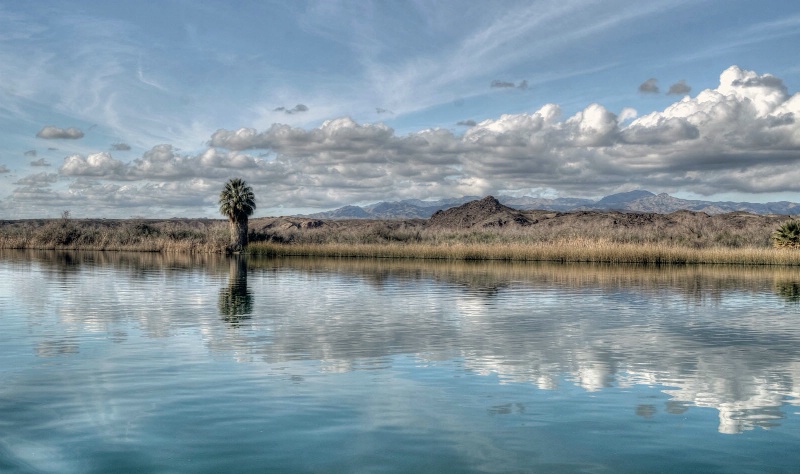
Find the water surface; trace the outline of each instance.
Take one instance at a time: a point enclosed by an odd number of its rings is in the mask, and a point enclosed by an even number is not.
[[[230,259],[208,256],[3,251],[0,255],[0,472],[782,472],[795,472],[800,462],[800,387],[800,269],[714,266],[648,267],[489,263],[482,264],[357,260],[283,259]]]

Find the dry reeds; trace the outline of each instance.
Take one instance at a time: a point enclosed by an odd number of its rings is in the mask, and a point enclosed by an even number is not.
[[[15,249],[82,250],[113,251],[215,253],[225,252],[228,235],[224,222],[202,220],[168,220],[164,221],[139,219],[131,220],[76,220],[63,218],[56,220],[36,220],[3,222],[0,226],[0,248]]]
[[[323,221],[300,218],[260,218],[251,221],[249,254],[274,256],[309,256],[446,260],[457,261],[483,260],[663,264],[710,263],[715,264],[800,265],[800,250],[789,248],[772,248],[770,239],[772,232],[784,219],[780,216],[759,216],[735,213],[719,216],[685,212],[668,215],[605,213],[583,213],[561,214],[536,211],[530,215],[536,225],[486,228],[437,228],[429,226],[425,220],[391,221]],[[63,218],[50,220],[0,221],[0,248],[134,251],[172,253],[224,253],[228,246],[229,233],[226,221],[201,219],[144,220],[88,220]]]
[[[761,265],[800,265],[800,253],[782,249],[762,248],[733,248],[717,247],[696,249],[688,247],[647,244],[628,244],[586,239],[566,239],[553,242],[523,243],[504,242],[496,243],[450,243],[442,244],[420,243],[344,244],[329,243],[321,244],[281,244],[264,242],[252,244],[248,250],[251,254],[274,256],[301,256],[417,259],[529,261],[651,264],[728,264]]]

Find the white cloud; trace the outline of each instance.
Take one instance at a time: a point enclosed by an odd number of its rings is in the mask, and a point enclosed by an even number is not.
[[[634,119],[638,117],[638,113],[636,109],[628,107],[626,107],[619,113],[618,119],[620,123],[629,121]]]
[[[256,170],[264,166],[264,160],[237,152],[222,152],[214,148],[210,148],[204,152],[197,155],[182,154],[171,145],[163,144],[154,147],[132,162],[124,162],[114,158],[107,152],[91,154],[86,157],[79,155],[72,155],[66,158],[59,171],[63,176],[82,177],[91,177],[123,181],[150,180],[178,180],[192,178],[222,178],[234,172],[244,172]]]
[[[39,138],[48,139],[79,139],[84,137],[84,133],[80,129],[74,128],[69,128],[65,129],[52,126],[46,126],[35,135]]]
[[[529,189],[533,187],[547,187],[580,193],[590,186],[595,194],[624,185],[678,188],[705,194],[717,192],[774,192],[800,190],[800,183],[786,179],[799,173],[781,167],[796,164],[800,133],[794,118],[800,104],[797,96],[789,97],[783,82],[769,75],[761,75],[733,66],[722,73],[719,88],[700,92],[696,98],[687,97],[663,110],[637,118],[634,110],[625,108],[619,117],[596,103],[563,120],[559,106],[550,104],[531,114],[504,115],[496,120],[486,120],[470,128],[461,138],[443,130],[427,130],[400,137],[383,124],[360,125],[349,119],[332,120],[310,131],[278,125],[260,133],[253,129],[219,130],[213,136],[210,144],[233,149],[264,148],[278,156],[265,171],[267,175],[279,166],[282,173],[320,186],[329,185],[345,194],[371,181],[382,186],[374,194],[376,199],[399,194],[401,186],[412,186],[416,189],[454,194],[459,183],[476,179],[484,180],[481,189]]]
[[[78,196],[126,206],[188,205],[173,189],[178,189],[196,201],[209,198],[201,194],[231,176],[241,176],[252,184],[263,201],[295,208],[329,208],[341,205],[392,199],[452,197],[468,194],[479,195],[509,190],[554,189],[565,195],[596,196],[630,187],[677,190],[701,194],[740,192],[752,193],[800,191],[800,96],[790,96],[781,80],[733,66],[722,73],[719,86],[679,100],[663,110],[638,117],[636,111],[625,107],[618,116],[596,103],[566,118],[558,105],[548,104],[529,114],[512,114],[474,124],[461,136],[444,129],[428,129],[400,136],[383,123],[361,124],[347,117],[327,121],[311,130],[277,123],[260,132],[252,128],[215,131],[209,142],[210,148],[195,154],[185,154],[169,144],[157,145],[132,161],[120,161],[107,152],[66,157],[58,173],[66,178],[81,178],[63,199]],[[262,150],[260,157],[247,153],[251,150]],[[269,212],[270,204],[259,208]]]
[[[78,155],[72,155],[65,158],[64,162],[59,171],[63,176],[92,176],[110,178],[120,178],[125,167],[123,162],[116,160],[108,153],[103,152],[90,155],[86,157]]]

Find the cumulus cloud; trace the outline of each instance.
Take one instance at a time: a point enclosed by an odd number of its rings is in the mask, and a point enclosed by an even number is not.
[[[473,120],[469,119],[471,120],[464,120],[457,122],[457,124],[455,125],[472,127],[478,124]]]
[[[34,149],[24,152],[24,156],[29,157],[36,157],[37,155],[37,151]]]
[[[63,176],[93,176],[113,178],[120,177],[119,173],[126,168],[123,162],[116,160],[108,153],[103,152],[101,153],[92,154],[85,158],[80,155],[73,155],[66,157],[59,171]]]
[[[6,165],[0,165],[0,174],[6,173],[10,173],[10,169],[8,169]]]
[[[273,109],[273,111],[282,111],[287,114],[291,114],[308,111],[309,109],[306,105],[302,104],[297,104],[296,106],[290,109],[286,107],[283,106]]]
[[[139,158],[127,163],[116,159],[106,152],[91,154],[87,156],[73,155],[66,158],[59,171],[63,176],[82,177],[92,177],[123,181],[148,180],[178,180],[196,177],[215,178],[225,177],[234,171],[240,172],[257,169],[264,161],[259,158],[236,152],[220,152],[213,147],[198,155],[182,154],[171,145],[163,144],[154,147],[146,152]]]
[[[361,149],[371,146],[379,146],[393,136],[393,130],[383,124],[373,124],[359,125],[348,117],[325,121],[319,128],[309,131],[299,128],[294,128],[284,124],[274,124],[267,130],[260,133],[251,128],[243,128],[236,131],[230,131],[221,129],[213,134],[210,142],[211,146],[227,148],[233,150],[244,150],[252,148],[271,149],[279,153],[311,147],[322,150],[328,147],[347,149],[355,147]]]
[[[115,151],[127,151],[131,150],[131,146],[125,143],[114,143],[111,148]]]
[[[74,128],[69,128],[65,129],[52,126],[46,126],[35,135],[39,138],[48,139],[79,139],[84,137],[84,133],[80,129]]]
[[[660,92],[657,82],[658,82],[656,78],[651,78],[642,83],[639,87],[639,92],[649,94],[656,94]]]
[[[625,122],[634,119],[638,117],[638,112],[634,108],[626,107],[620,112],[619,117],[619,122]]]
[[[685,83],[685,79],[671,85],[668,91],[667,95],[683,95],[691,93],[691,87]]]
[[[368,186],[377,186],[376,199],[394,190],[396,198],[407,185],[429,197],[435,190],[443,195],[456,195],[456,189],[487,189],[497,192],[516,189],[553,188],[565,192],[581,194],[589,187],[597,194],[632,185],[657,189],[681,189],[699,193],[800,191],[800,130],[794,118],[800,111],[800,95],[789,96],[782,82],[768,75],[760,75],[733,66],[721,74],[719,87],[680,100],[662,111],[638,117],[637,111],[626,107],[619,116],[595,103],[565,119],[559,106],[551,103],[532,113],[508,115],[474,124],[461,138],[443,130],[425,130],[400,137],[384,124],[359,124],[349,119],[332,120],[311,131],[279,124],[259,133],[256,129],[219,130],[212,136],[211,145],[232,150],[266,149],[277,157],[263,167],[264,176],[279,172],[292,180],[357,196]]]
[[[30,162],[30,165],[34,167],[48,167],[52,165],[43,158],[40,158],[40,159]]]
[[[504,115],[477,123],[466,120],[458,124],[470,127],[461,136],[445,129],[428,129],[400,135],[384,123],[359,123],[346,117],[329,120],[311,129],[275,124],[261,131],[251,128],[213,132],[205,152],[188,154],[166,144],[155,146],[134,160],[123,161],[107,152],[67,157],[57,172],[64,182],[72,182],[68,190],[54,189],[40,197],[63,206],[72,202],[94,202],[98,209],[113,205],[141,210],[148,206],[189,206],[206,201],[213,212],[213,197],[220,182],[232,176],[244,176],[263,200],[297,208],[330,208],[346,204],[408,198],[432,198],[495,193],[520,193],[533,189],[553,189],[564,195],[595,196],[630,188],[681,190],[701,194],[725,192],[800,192],[800,94],[790,95],[781,79],[732,66],[721,74],[719,86],[681,99],[663,110],[640,116],[635,109],[623,108],[618,115],[596,103],[566,117],[557,104],[548,104],[530,113]],[[19,190],[12,199],[36,200],[35,194]],[[41,175],[30,182],[52,178]]]
[[[697,139],[701,135],[698,127],[688,122],[685,118],[663,117],[659,117],[655,123],[635,123],[620,132],[620,137],[622,141],[629,144],[658,145],[675,143],[680,141]]]

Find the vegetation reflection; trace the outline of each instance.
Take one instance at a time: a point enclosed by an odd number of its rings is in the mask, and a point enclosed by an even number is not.
[[[776,293],[790,303],[800,304],[800,281],[777,280],[775,286]]]

